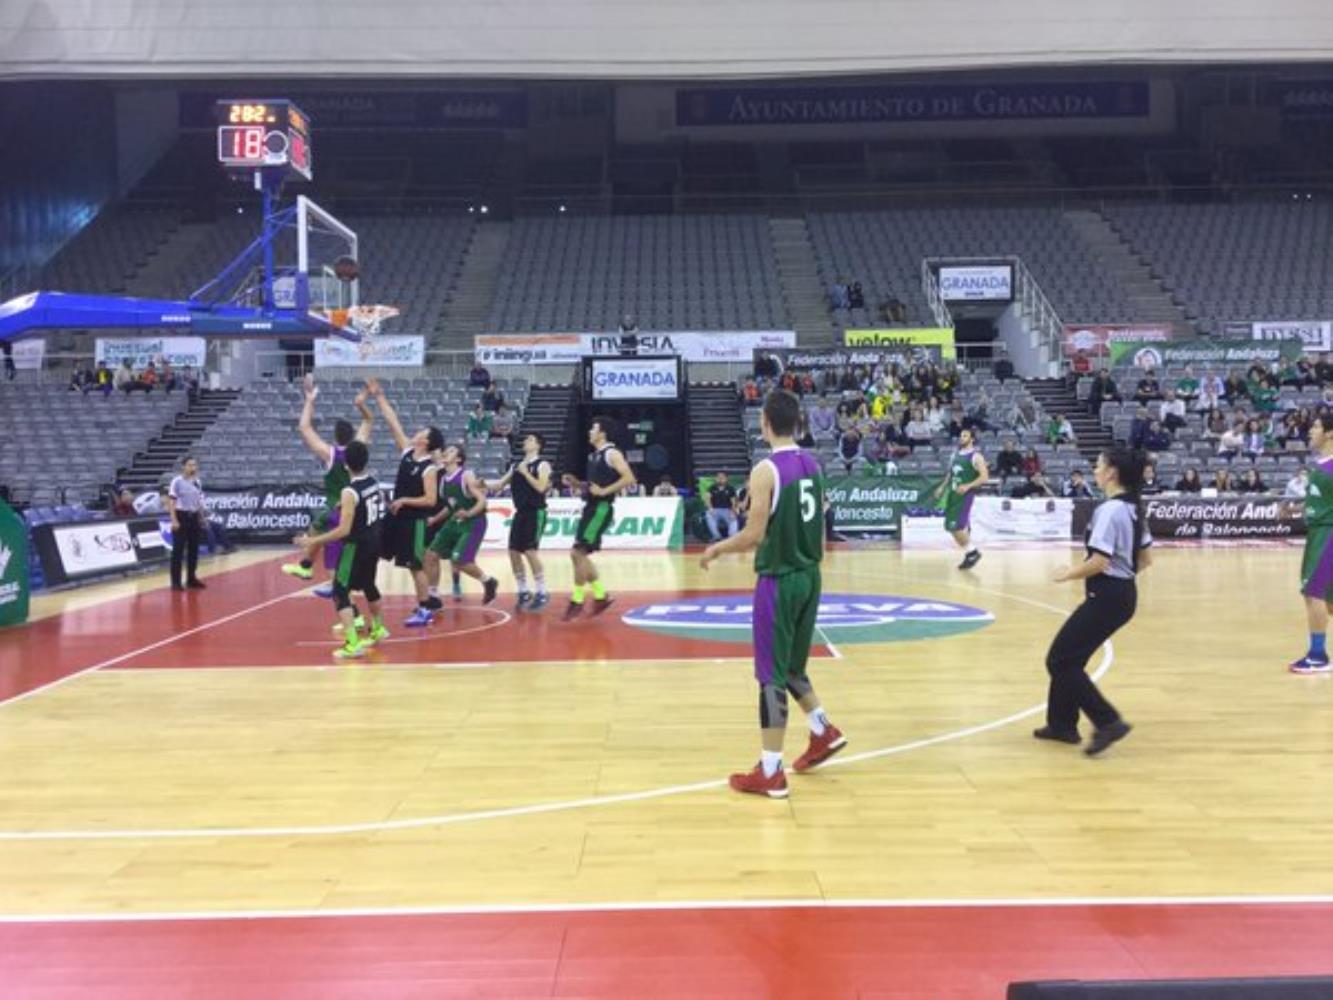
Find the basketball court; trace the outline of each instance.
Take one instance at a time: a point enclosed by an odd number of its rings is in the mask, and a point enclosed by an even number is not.
[[[473,590],[423,633],[394,626],[411,611],[403,574],[380,571],[393,638],[364,663],[334,665],[330,606],[276,568],[284,554],[263,551],[210,563],[207,591],[173,596],[160,575],[37,598],[33,623],[0,637],[0,802],[0,961],[9,996],[94,986],[103,994],[234,996],[265,988],[323,995],[998,996],[1012,979],[1325,974],[1333,913],[1332,680],[1284,670],[1303,633],[1294,548],[1164,547],[1144,582],[1140,615],[1102,654],[1095,672],[1136,730],[1100,760],[1031,739],[1045,699],[1044,651],[1078,592],[1047,581],[1068,547],[991,551],[973,574],[958,573],[952,553],[844,546],[829,554],[813,680],[851,746],[822,770],[796,778],[786,802],[734,795],[724,780],[757,758],[756,710],[747,636],[750,565],[735,557],[702,574],[694,554],[605,553],[600,559],[616,604],[602,618],[560,623],[568,565],[552,554],[553,609],[537,615],[513,611],[512,593],[485,607]],[[506,564],[489,557],[483,564],[512,588]],[[787,758],[800,752],[806,733],[793,725]]]

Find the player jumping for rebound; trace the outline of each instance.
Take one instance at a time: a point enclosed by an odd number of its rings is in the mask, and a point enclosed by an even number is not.
[[[547,514],[547,494],[551,486],[552,472],[551,465],[540,457],[545,441],[541,434],[531,433],[523,438],[524,456],[497,482],[491,486],[491,492],[498,493],[507,486],[511,486],[514,511],[508,542],[508,551],[518,590],[518,608],[538,612],[549,603],[543,566],[538,551],[545,529]],[[524,559],[532,570],[535,594],[528,588]]]
[[[945,529],[951,533],[958,546],[966,551],[958,568],[965,571],[972,568],[981,560],[981,553],[971,540],[970,515],[976,490],[990,482],[986,460],[975,446],[973,431],[965,429],[960,432],[959,446],[951,459],[947,474],[935,491],[936,499],[944,498]]]
[[[588,458],[588,480],[584,493],[585,501],[571,553],[574,581],[570,602],[563,617],[567,622],[582,614],[586,591],[590,588],[594,601],[592,615],[599,615],[612,604],[590,555],[600,549],[603,537],[613,521],[613,507],[615,496],[635,484],[636,479],[623,454],[613,443],[619,430],[619,424],[612,418],[598,416],[593,419],[587,438],[595,451]]]
[[[410,438],[405,433],[397,415],[380,386],[376,385],[372,393],[401,453],[387,527],[388,543],[382,557],[394,559],[396,565],[408,569],[412,577],[418,607],[407,623],[412,624],[422,614],[429,621],[432,609],[428,578],[423,566],[425,552],[426,522],[437,502],[437,474],[436,457],[443,446],[443,435],[437,427],[423,427]]]
[[[362,418],[360,426],[354,430],[348,421],[338,419],[334,425],[334,445],[329,445],[313,427],[314,405],[319,393],[312,376],[307,375],[303,383],[305,399],[298,426],[302,439],[324,468],[325,509],[312,521],[312,530],[319,532],[337,526],[341,493],[351,478],[345,463],[345,449],[354,440],[369,444],[374,418],[366,403],[368,395],[378,383],[369,379],[364,389],[357,394],[354,403]],[[299,562],[281,565],[282,572],[307,580],[313,577],[313,562],[319,550],[316,546],[303,552]],[[336,544],[325,549],[324,560],[326,568],[332,571],[338,566],[339,551]],[[315,593],[322,597],[332,596],[332,582],[315,589]]]
[[[778,389],[766,397],[761,416],[761,431],[773,452],[755,466],[749,478],[750,509],[746,526],[737,535],[709,546],[700,560],[704,571],[721,555],[757,549],[754,566],[757,576],[753,610],[755,672],[759,687],[759,716],[762,734],[761,761],[752,771],[730,775],[730,787],[739,792],[786,798],[789,789],[781,761],[791,693],[806,713],[811,734],[807,750],[792,764],[796,773],[805,773],[825,762],[847,744],[847,739],[829,720],[807,676],[807,663],[820,604],[824,527],[823,510],[824,478],[816,458],[796,446],[794,438],[802,410],[796,396]]]
[[[1310,466],[1305,502],[1307,537],[1301,571],[1301,589],[1305,601],[1310,641],[1307,653],[1288,667],[1292,672],[1302,674],[1325,673],[1332,669],[1326,646],[1326,633],[1333,604],[1333,416],[1326,413],[1316,417],[1310,429],[1310,444],[1315,459]]]
[[[498,589],[498,581],[483,571],[475,561],[486,533],[487,494],[484,485],[465,467],[466,453],[461,445],[449,445],[444,449],[442,470],[439,482],[439,492],[449,513],[440,527],[424,557],[425,576],[430,579],[437,579],[441,560],[448,559],[453,569],[482,583],[484,590],[484,603],[488,604],[495,599]],[[428,625],[433,617],[431,611],[423,606],[405,623],[413,628]]]
[[[364,442],[354,440],[344,448],[343,459],[350,474],[349,482],[341,489],[335,526],[322,534],[297,536],[293,543],[307,550],[340,542],[340,556],[333,580],[333,596],[345,643],[333,653],[337,659],[362,658],[370,646],[390,636],[383,624],[379,591],[375,582],[379,559],[380,524],[385,512],[385,499],[378,483],[367,471],[369,452]],[[368,632],[363,640],[355,622],[356,613],[349,595],[355,590],[363,593],[368,603]]]

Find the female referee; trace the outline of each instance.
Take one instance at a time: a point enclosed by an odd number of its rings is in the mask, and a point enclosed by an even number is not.
[[[1034,731],[1034,737],[1076,745],[1080,743],[1078,724],[1080,710],[1089,717],[1096,729],[1084,753],[1095,757],[1132,730],[1100,692],[1086,672],[1087,662],[1099,646],[1134,617],[1137,601],[1136,575],[1151,564],[1151,537],[1138,500],[1146,463],[1143,453],[1115,447],[1100,455],[1093,475],[1107,499],[1095,509],[1086,538],[1086,559],[1079,565],[1056,570],[1055,581],[1085,580],[1085,598],[1056,636],[1047,655],[1047,668],[1050,678],[1046,725]]]

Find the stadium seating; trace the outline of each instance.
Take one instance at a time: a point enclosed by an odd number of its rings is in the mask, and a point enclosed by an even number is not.
[[[109,209],[100,214],[58,253],[42,270],[38,278],[38,287],[46,290],[91,293],[123,293],[130,287],[135,275],[159,249],[178,225],[176,213],[170,210],[127,205]]]

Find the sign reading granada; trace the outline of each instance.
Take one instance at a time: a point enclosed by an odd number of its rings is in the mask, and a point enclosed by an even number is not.
[[[941,600],[907,596],[827,593],[821,597],[814,639],[816,643],[875,643],[940,638],[976,631],[994,622],[994,615],[982,609]],[[700,593],[695,600],[665,601],[633,608],[621,617],[626,624],[659,634],[713,641],[749,643],[752,638],[753,596]]]

